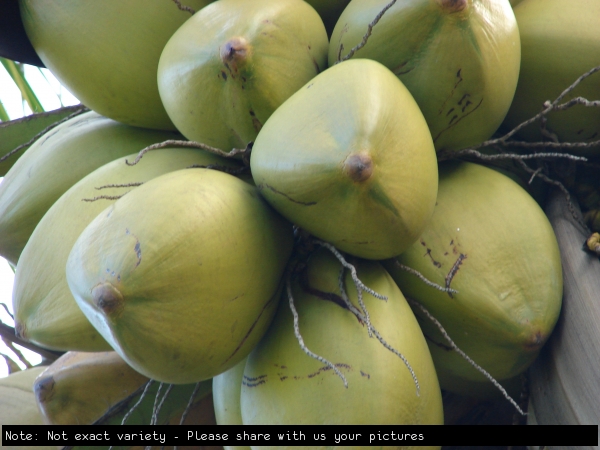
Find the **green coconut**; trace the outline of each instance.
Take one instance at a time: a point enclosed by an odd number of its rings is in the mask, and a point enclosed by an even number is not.
[[[544,102],[553,101],[569,86],[575,82],[577,78],[600,64],[600,3],[594,0],[576,0],[565,2],[554,0],[524,0],[515,9],[515,14],[518,24],[521,38],[522,50],[521,71],[514,99],[505,121],[506,127],[512,128],[539,113],[543,108]],[[547,130],[552,133],[562,142],[577,142],[596,141],[600,139],[600,108],[592,108],[581,106],[576,106],[567,110],[554,112],[548,115]],[[600,74],[595,74],[584,81],[564,98],[561,104],[580,96],[592,100],[600,99]],[[538,141],[543,139],[538,122],[521,130],[519,135],[527,140]],[[569,149],[570,152],[585,152],[589,154],[598,153],[597,147],[589,150]]]
[[[110,346],[90,323],[77,305],[68,286],[64,270],[70,250],[85,227],[100,213],[120,196],[125,194],[136,186],[112,187],[99,190],[103,186],[143,183],[157,176],[193,165],[218,164],[224,166],[239,167],[236,163],[199,150],[167,148],[147,153],[136,165],[130,166],[125,163],[135,159],[135,154],[123,157],[98,168],[74,185],[57,200],[40,221],[29,239],[18,261],[13,291],[13,306],[17,332],[23,338],[44,347],[64,351],[72,350],[83,351],[110,350]]]
[[[374,27],[366,45],[356,52],[354,57],[376,59],[394,72],[412,93],[428,123],[437,150],[455,150],[483,142],[493,134],[502,122],[512,101],[519,73],[520,55],[519,31],[509,0],[399,0],[388,10]],[[388,0],[353,0],[343,12],[332,35],[329,52],[330,65],[349,54],[352,48],[361,42],[370,24],[390,1]]]
[[[424,118],[410,93],[390,71],[374,60],[360,59],[336,65],[316,77],[284,103],[269,119],[254,143],[250,162],[254,180],[262,195],[284,216],[317,237],[332,243],[341,250],[357,256],[372,259],[384,259],[400,254],[418,238],[431,216],[435,202],[438,179],[436,157],[431,137]]]
[[[150,380],[133,369],[114,351],[107,352],[68,352],[52,363],[34,382],[34,391],[37,404],[46,425],[91,425],[100,421],[105,425],[119,425],[135,403],[141,402],[126,421],[127,425],[149,425],[152,419],[156,395],[162,398],[167,387],[159,388],[159,382],[149,386],[144,399],[140,399],[142,392]],[[195,384],[174,386],[163,404],[157,419],[157,424],[166,424],[169,420],[181,415],[194,391]],[[194,396],[194,404],[206,397],[211,395],[211,381],[201,382]]]
[[[322,362],[308,356],[300,347],[294,332],[294,319],[285,293],[275,318],[266,336],[249,356],[244,371],[241,395],[241,410],[244,425],[417,425],[422,424],[439,425],[443,423],[442,399],[437,377],[426,342],[415,317],[402,294],[389,275],[377,261],[355,261],[358,277],[370,288],[387,297],[387,302],[363,291],[363,299],[370,316],[371,323],[389,345],[405,357],[418,381],[418,388],[408,367],[402,359],[383,346],[376,337],[368,337],[367,328],[343,303],[339,286],[340,263],[328,251],[319,251],[310,257],[305,272],[292,281],[294,303],[299,317],[299,330],[308,349],[334,364],[347,380],[347,389],[337,374]],[[347,271],[344,280],[345,289],[353,305],[360,310],[355,285]],[[396,448],[404,448],[405,442],[390,442]]]
[[[278,106],[313,77],[326,68],[328,40],[324,25],[317,12],[302,0],[220,0],[204,8],[178,29],[163,50],[158,68],[158,82],[161,99],[172,121],[187,138],[229,151],[233,148],[242,148],[255,139],[263,124]]]
[[[87,226],[74,245],[67,262],[67,281],[79,307],[104,338],[133,368],[150,378],[169,383],[190,383],[208,379],[232,367],[247,356],[266,330],[276,309],[281,277],[292,247],[292,227],[268,207],[255,188],[231,175],[210,169],[188,169],[169,173],[153,179],[118,200],[101,213]]]
[[[432,282],[455,289],[458,293],[446,293],[429,286],[412,274],[403,270],[390,260],[386,266],[404,294],[420,303],[440,322],[457,346],[498,381],[508,380],[523,372],[533,361],[553,330],[561,308],[562,294],[562,274],[560,256],[556,238],[548,220],[540,207],[517,183],[496,171],[476,164],[463,162],[440,165],[440,181],[437,204],[430,223],[417,242],[396,259],[401,263],[416,270]],[[486,377],[455,352],[434,324],[417,306],[415,311],[427,338],[442,388],[456,393],[470,395],[485,395],[496,390]]]
[[[28,37],[40,58],[52,72],[82,103],[106,117],[132,125],[157,129],[175,129],[161,102],[157,85],[157,67],[161,52],[171,35],[190,17],[190,13],[179,9],[175,2],[162,0],[113,0],[73,2],[68,0],[57,0],[49,3],[43,0],[19,0],[22,20]],[[210,0],[185,0],[185,5],[198,10],[208,4]]]
[[[119,123],[93,112],[88,112],[67,121],[43,135],[21,156],[8,172],[0,185],[0,255],[15,264],[35,227],[54,202],[75,183],[99,167],[111,161],[138,151],[151,144],[179,137],[177,133],[136,128]]]
[[[13,446],[6,437],[2,428],[6,425],[22,426],[25,425],[43,425],[43,417],[37,407],[35,397],[33,390],[33,383],[37,376],[45,370],[48,366],[34,366],[36,367],[13,373],[5,377],[0,378],[0,433],[2,433],[3,443],[2,448],[6,450],[54,450],[57,446]]]
[[[219,425],[243,425],[241,414],[240,400],[243,376],[247,358],[245,358],[235,366],[227,371],[216,376],[212,380],[212,389],[216,423]],[[250,450],[249,446],[229,446],[225,445],[223,450]]]

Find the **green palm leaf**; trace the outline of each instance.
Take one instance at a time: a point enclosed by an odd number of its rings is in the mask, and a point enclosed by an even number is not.
[[[27,103],[32,111],[35,113],[45,111],[33,90],[25,78],[24,73],[23,65],[8,59],[0,58],[0,61],[19,89],[22,97]],[[7,120],[2,116],[0,111],[0,117],[3,121]],[[3,106],[1,110],[4,110]]]

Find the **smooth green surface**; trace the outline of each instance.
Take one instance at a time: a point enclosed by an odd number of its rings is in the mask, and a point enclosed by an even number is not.
[[[127,165],[125,161],[134,161],[136,154],[128,155],[106,164],[89,174],[73,186],[56,201],[40,221],[26,245],[18,263],[13,292],[13,305],[17,327],[26,338],[44,347],[65,351],[69,350],[90,351],[106,350],[111,348],[85,317],[76,303],[68,286],[64,270],[70,250],[81,233],[90,222],[116,199],[102,199],[92,202],[82,200],[105,196],[113,197],[123,195],[135,187],[117,187],[98,190],[102,186],[145,182],[157,176],[196,164],[201,165],[215,164],[237,167],[236,162],[228,161],[200,150],[166,148],[148,153],[134,166]]]
[[[431,137],[424,118],[410,93],[390,71],[376,61],[357,59],[334,66],[313,79],[280,107],[267,122],[254,144],[251,160],[253,178],[262,195],[284,216],[317,237],[332,243],[341,250],[363,258],[382,259],[398,255],[417,239],[432,214],[437,190],[437,163]],[[372,174],[359,182],[348,173],[348,164],[354,157],[371,161]]]
[[[292,228],[269,208],[253,186],[225,173],[207,169],[176,171],[153,179],[118,200],[101,213],[87,226],[74,245],[67,262],[67,281],[80,308],[111,346],[135,369],[153,379],[175,383],[189,383],[208,379],[232,367],[248,354],[265,332],[272,318],[279,296],[278,286],[292,247]]]
[[[437,150],[455,150],[483,142],[493,134],[501,123],[512,101],[519,73],[520,53],[519,31],[509,0],[467,0],[463,2],[440,0],[405,0],[398,2],[387,11],[376,25],[366,45],[355,54],[354,58],[368,58],[377,60],[394,72],[412,93],[428,123]],[[344,11],[338,22],[331,38],[329,54],[329,65],[348,54],[352,48],[361,42],[370,24],[389,2],[388,0],[353,0]],[[461,11],[445,10],[440,4],[452,5],[465,3],[466,7]]]
[[[16,264],[20,254],[37,224],[46,212],[61,195],[83,177],[97,168],[113,160],[140,150],[151,144],[180,137],[179,133],[143,129],[121,124],[91,111],[70,119],[48,132],[37,140],[18,160],[5,176],[0,186],[0,254],[10,262]]]
[[[216,421],[218,425],[243,425],[241,414],[240,400],[243,376],[244,371],[247,359],[246,358],[235,366],[227,371],[214,377],[212,381],[213,397]],[[249,446],[224,446],[224,450],[250,450]]]
[[[233,148],[242,148],[255,139],[262,126],[276,108],[314,76],[326,68],[328,43],[326,31],[319,16],[311,6],[301,0],[220,0],[209,5],[182,26],[167,43],[161,56],[158,71],[158,84],[161,98],[170,117],[179,130],[188,138],[229,151]],[[228,61],[220,57],[232,40],[244,39],[248,46],[239,55],[240,61]]]
[[[452,296],[428,286],[415,276],[391,264],[386,266],[406,296],[416,299],[440,322],[458,347],[499,381],[514,377],[525,370],[532,362],[552,331],[560,312],[562,296],[562,270],[556,238],[547,218],[534,199],[512,180],[492,169],[470,163],[445,163],[440,170],[440,184],[437,203],[430,223],[418,242],[397,258],[399,262],[418,271],[429,280],[442,286],[448,285],[459,292]],[[429,343],[442,388],[462,394],[475,395],[477,383],[488,384],[490,390],[495,390],[485,378],[452,349],[434,324],[415,308]]]
[[[131,125],[160,129],[174,129],[161,103],[158,91],[156,78],[158,61],[163,48],[170,37],[190,16],[190,12],[180,11],[175,2],[160,0],[114,0],[74,2],[67,0],[48,2],[41,0],[20,0],[21,14],[27,35],[40,58],[51,71],[82,103],[103,115]],[[210,0],[186,0],[184,4],[198,10],[208,4]]]
[[[37,366],[30,369],[14,373],[6,377],[0,379],[0,434],[2,431],[2,426],[7,425],[43,425],[42,417],[37,407],[33,390],[33,383],[36,377],[47,368],[44,366]],[[31,450],[35,449],[44,450],[54,450],[56,446],[16,446],[8,445],[5,439],[5,444],[1,448],[9,450]]]

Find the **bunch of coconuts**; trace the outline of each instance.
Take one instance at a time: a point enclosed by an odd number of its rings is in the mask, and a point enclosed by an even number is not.
[[[522,0],[514,10],[509,0],[216,0],[142,0],[90,2],[20,0],[21,16],[30,41],[44,64],[92,111],[71,118],[39,138],[11,167],[0,187],[0,254],[17,266],[13,300],[17,335],[41,347],[62,352],[115,352],[133,371],[158,382],[184,385],[212,380],[217,424],[443,424],[442,390],[482,398],[520,396],[521,377],[535,360],[559,319],[563,294],[561,253],[553,227],[540,205],[545,197],[529,187],[527,176],[462,160],[438,160],[490,139],[499,128],[511,129],[535,114],[586,71],[600,64],[600,5],[593,1]],[[600,108],[575,108],[548,116],[542,137],[526,128],[517,136],[524,141],[540,140],[551,130],[557,141],[592,142],[600,132]],[[600,84],[590,77],[564,98],[600,98]],[[47,399],[40,381],[38,401]]]

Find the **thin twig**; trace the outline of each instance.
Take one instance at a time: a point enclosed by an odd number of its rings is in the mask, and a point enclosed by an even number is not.
[[[40,355],[44,358],[53,361],[59,358],[63,353],[61,352],[57,352],[40,347],[17,336],[14,328],[5,324],[0,320],[0,336],[4,337],[8,340],[20,346],[28,349]]]
[[[181,4],[180,0],[173,0],[173,2],[177,5],[180,10],[188,12],[192,15],[193,15],[197,12],[194,9],[188,6],[184,5]]]
[[[104,199],[105,200],[118,200],[131,191],[128,191],[120,195],[112,196],[111,196],[106,195],[98,196],[91,198],[92,199],[86,198],[82,199],[82,201],[87,202],[93,202]]]
[[[555,110],[565,110],[570,108],[575,105],[582,105],[586,107],[600,107],[600,100],[591,101],[582,97],[576,97],[565,103],[558,105],[556,105]]]
[[[108,409],[102,416],[92,423],[92,425],[99,425],[106,424],[108,420],[115,416],[124,410],[129,404],[132,400],[142,393],[146,386],[146,383],[139,386],[136,390],[120,401]],[[63,450],[68,450],[66,446]]]
[[[309,350],[305,344],[299,329],[299,316],[294,304],[294,300],[292,292],[291,281],[291,273],[288,273],[286,277],[286,286],[290,309],[292,311],[294,323],[294,332],[302,350],[309,356],[321,362],[334,371],[343,381],[345,388],[348,388],[348,383],[345,377],[337,367],[333,363]]]
[[[16,355],[20,362],[24,364],[27,368],[31,368],[32,364],[27,360],[21,351],[14,346],[13,342],[12,342],[2,335],[0,338],[5,345]]]
[[[133,183],[119,184],[112,184],[104,185],[99,187],[95,187],[96,190],[100,190],[110,188],[117,188],[132,187],[136,187],[140,186],[145,183],[143,182],[131,182]]]
[[[28,141],[18,146],[14,149],[0,158],[0,162],[4,161],[14,154],[27,147],[34,143],[38,139],[51,130],[61,124],[83,113],[90,110],[86,107],[82,105],[72,113],[45,128],[34,136]]]
[[[169,384],[169,385],[166,391],[157,407],[153,412],[152,425],[157,425],[158,423],[158,417],[163,406],[167,398],[171,392],[174,386],[173,384]]]
[[[566,198],[568,208],[572,215],[572,216],[577,222],[580,225],[588,232],[591,232],[583,220],[579,215],[576,210],[571,199],[571,195],[568,189],[560,182],[549,177],[543,173],[536,170],[531,169],[524,161],[518,160],[517,161],[525,171],[539,178],[543,181],[549,184],[553,185],[557,187],[562,191]]]
[[[154,382],[154,380],[150,379],[145,385],[144,389],[140,397],[137,402],[133,405],[127,413],[126,413],[121,422],[121,425],[124,425],[128,419],[138,407],[140,405],[144,398],[147,394],[150,387]]]
[[[190,148],[201,149],[213,154],[226,158],[232,158],[241,154],[244,159],[245,154],[250,152],[253,143],[248,144],[246,148],[243,149],[235,148],[228,152],[222,150],[205,144],[193,141],[177,140],[167,140],[162,142],[150,145],[141,150],[133,162],[126,160],[126,164],[131,166],[136,165],[147,152],[154,150],[170,147]]]
[[[419,272],[416,270],[399,262],[396,258],[392,259],[392,260],[396,266],[400,269],[418,277],[420,279],[427,285],[440,291],[446,293],[451,293],[455,294],[459,292],[457,290],[439,285],[429,280]]]
[[[372,33],[374,27],[381,19],[386,12],[395,4],[397,0],[391,0],[377,15],[373,21],[368,25],[367,31],[363,37],[360,43],[353,47],[348,54],[344,57],[340,59],[341,53],[341,47],[338,53],[338,59],[335,64],[345,61],[353,57],[356,52],[365,46],[368,40]]]
[[[353,279],[357,286],[361,289],[367,292],[374,297],[383,300],[388,300],[387,296],[381,295],[365,285],[357,276],[356,268],[351,264],[346,261],[342,255],[333,245],[326,242],[315,239],[313,242],[328,249],[338,260],[342,265],[350,270]]]
[[[372,332],[383,346],[401,359],[409,371],[412,377],[416,387],[416,395],[420,397],[420,386],[416,375],[412,367],[405,356],[386,342],[376,328],[373,325],[371,329]],[[347,307],[357,318],[359,321],[366,322],[366,317],[351,303],[344,286],[343,278],[345,269],[343,266],[340,272],[339,280],[338,280],[341,296]]]
[[[196,395],[200,388],[201,384],[201,382],[197,382],[195,387],[190,397],[187,405],[182,415],[180,420],[179,425],[183,425],[192,406]]]
[[[353,279],[357,289],[357,298],[364,315],[369,337],[372,337],[372,327],[369,314],[362,298],[362,291],[368,289],[369,293],[375,293],[377,297],[381,299],[383,296],[368,288],[359,279],[357,275],[356,268],[351,264],[347,262],[343,256],[333,245],[317,240],[314,242],[324,247],[330,251],[338,260],[342,265],[344,267],[350,270]],[[383,299],[387,300],[387,296]]]
[[[5,303],[1,302],[0,305],[4,308],[6,312],[13,321],[14,321],[14,316],[8,308],[8,307]]]
[[[472,148],[468,148],[462,150],[451,152],[440,152],[438,155],[438,161],[442,161],[464,156],[472,156],[478,159],[487,161],[502,160],[522,160],[548,158],[560,158],[585,162],[589,160],[585,157],[565,153],[551,152],[540,152],[532,154],[517,154],[513,153],[489,154],[482,153]],[[510,144],[524,144],[523,146],[532,148],[543,147],[550,145],[566,145],[571,143],[561,143],[541,142],[535,143],[511,141]],[[572,143],[574,144],[584,144],[582,143]]]
[[[600,70],[600,66],[598,66],[593,68],[579,77],[552,102],[548,101],[544,103],[544,109],[534,116],[518,125],[501,137],[496,139],[492,139],[470,148],[477,149],[496,144],[505,145],[506,141],[527,126],[544,117],[559,106],[564,97],[576,88],[582,81]],[[509,145],[513,145],[512,141]]]
[[[552,111],[563,110],[579,104],[592,107],[598,106],[600,101],[590,101],[581,97],[562,103],[560,102],[584,80],[600,70],[600,65],[593,68],[579,77],[552,102],[548,101],[544,102],[543,109],[537,114],[521,123],[505,134],[497,138],[491,139],[474,146],[454,152],[449,152],[439,153],[446,159],[450,159],[453,155],[458,156],[482,148],[496,146],[508,147],[507,146],[533,149],[540,148],[562,149],[562,150],[586,148],[590,148],[600,145],[600,140],[589,142],[557,142],[557,139],[551,139],[553,142],[536,142],[514,141],[510,140],[513,136],[526,127],[539,120],[544,121],[546,116]],[[542,121],[542,130],[546,127]],[[533,157],[542,157],[534,155]]]
[[[521,415],[527,415],[519,406],[516,401],[512,399],[505,389],[495,379],[495,378],[484,369],[476,363],[464,352],[456,345],[439,321],[419,302],[411,298],[406,297],[410,303],[418,308],[434,323],[451,347],[472,366],[486,377],[499,390],[507,400],[511,402],[516,409]]]

